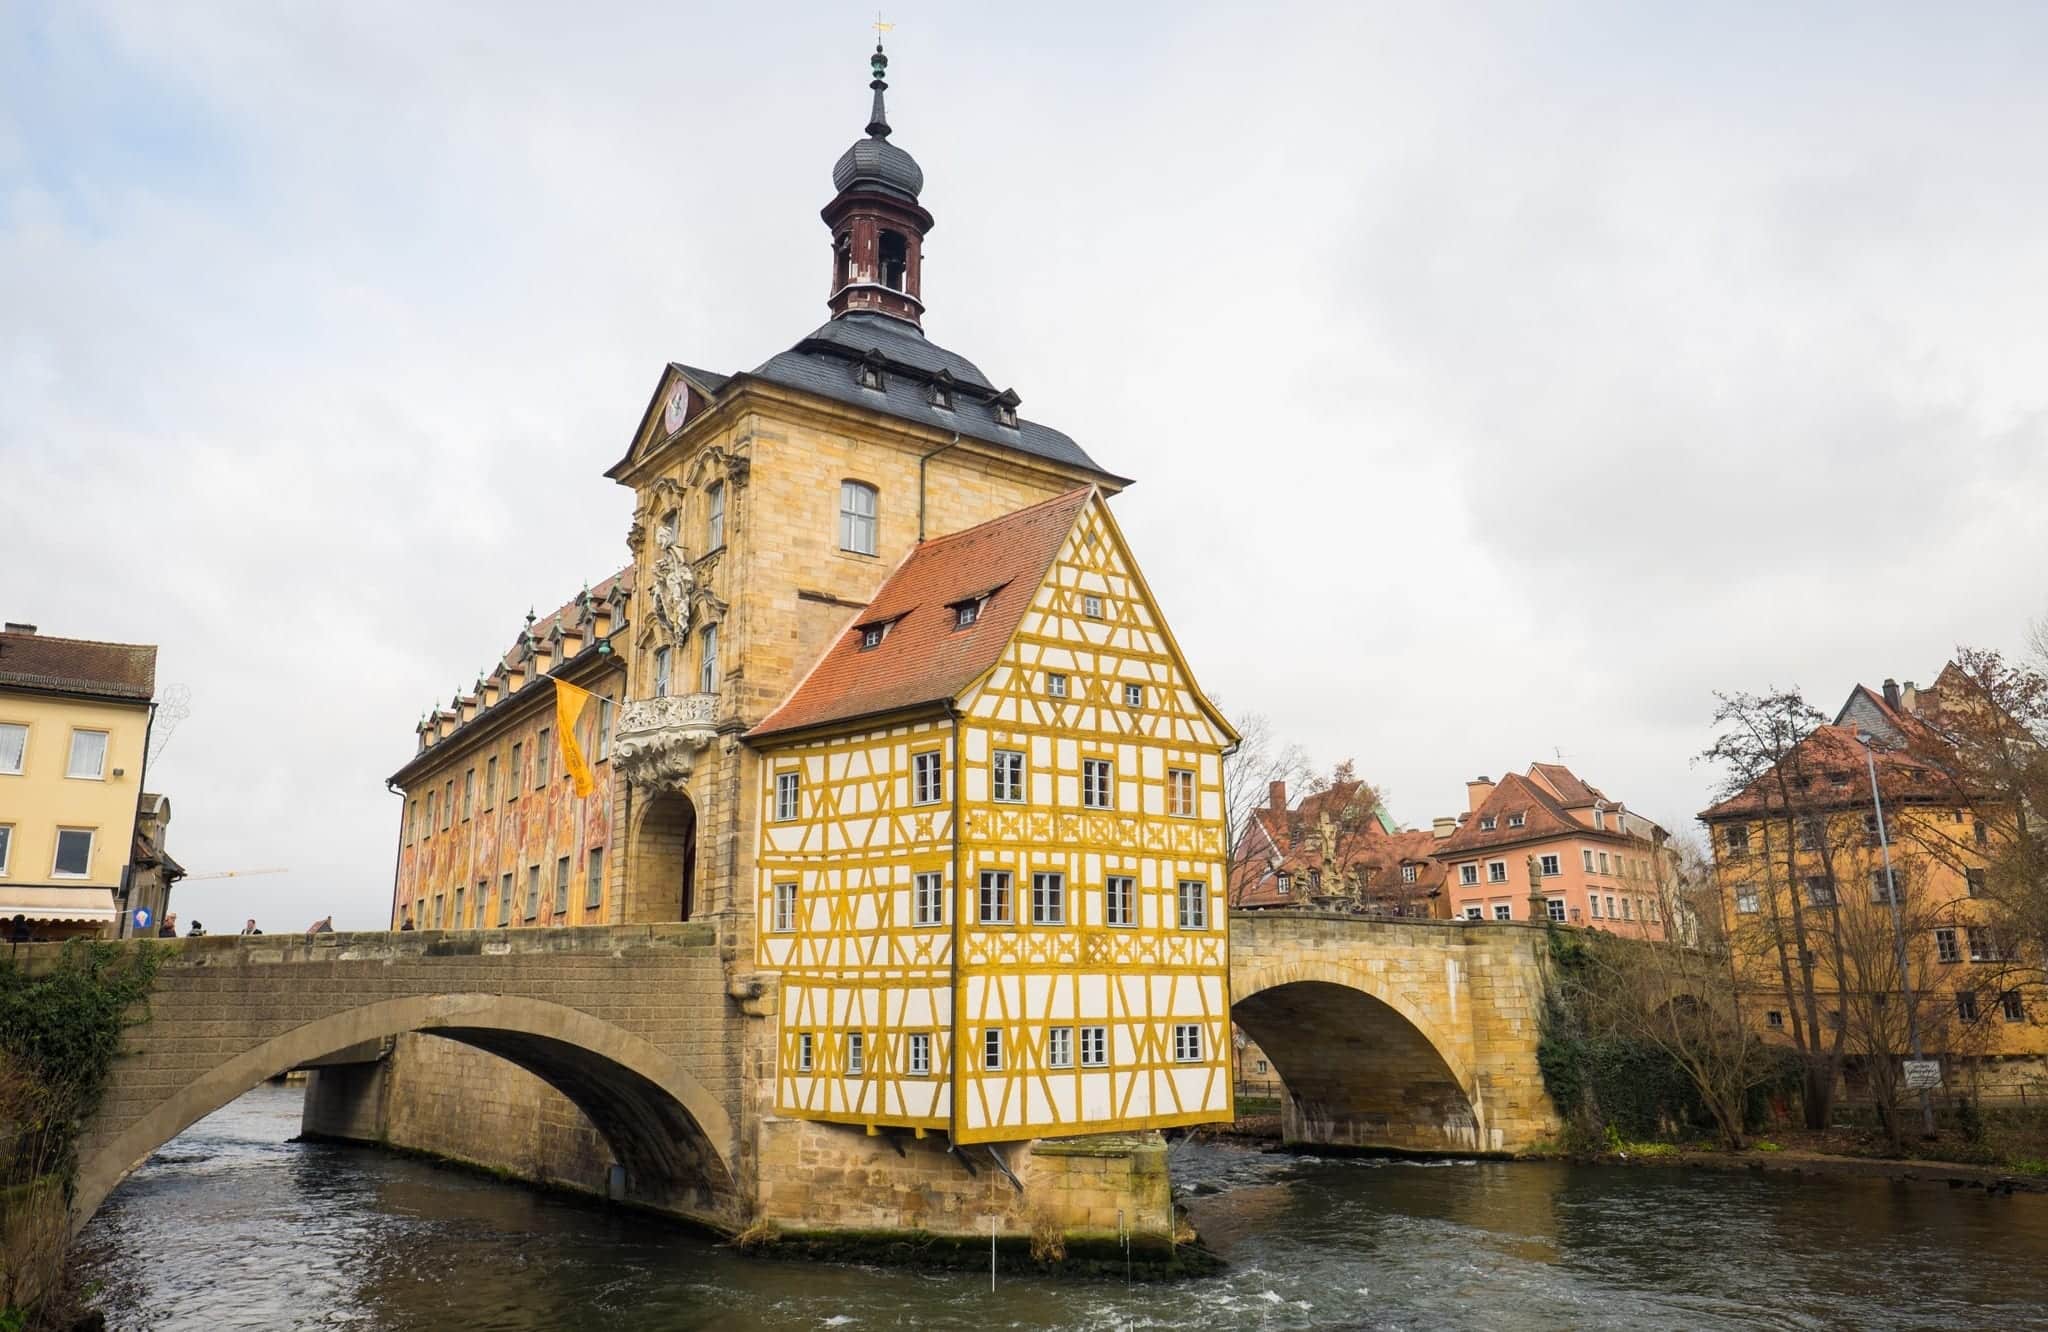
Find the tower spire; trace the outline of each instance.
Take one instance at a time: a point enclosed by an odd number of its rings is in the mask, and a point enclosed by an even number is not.
[[[870,121],[866,127],[866,132],[871,138],[886,139],[892,130],[886,119],[884,96],[887,87],[886,74],[888,60],[879,37],[871,62],[873,100]]]
[[[864,135],[843,153],[832,170],[836,196],[821,214],[832,233],[833,277],[828,305],[835,317],[858,313],[882,314],[917,325],[924,307],[920,296],[922,240],[934,224],[930,214],[918,204],[924,173],[911,155],[891,142],[885,104],[888,60],[881,37],[890,25],[876,19],[877,41],[871,59],[872,111]]]

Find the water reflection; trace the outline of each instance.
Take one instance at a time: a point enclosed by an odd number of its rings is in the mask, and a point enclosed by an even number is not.
[[[1233,1266],[1223,1277],[1169,1286],[1005,1278],[993,1295],[982,1277],[753,1261],[687,1230],[365,1150],[288,1143],[298,1124],[297,1091],[264,1087],[182,1135],[118,1190],[89,1228],[83,1246],[115,1328],[635,1329],[828,1328],[1820,1328],[1824,1327],[2047,1328],[2041,1272],[2048,1261],[2048,1199],[1859,1180],[1794,1180],[1723,1172],[1475,1163],[1424,1164],[1291,1158],[1220,1146],[1177,1145],[1172,1159],[1198,1227]]]

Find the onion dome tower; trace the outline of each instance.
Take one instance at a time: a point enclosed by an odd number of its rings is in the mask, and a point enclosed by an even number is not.
[[[856,141],[837,161],[832,175],[837,194],[820,214],[832,234],[832,284],[828,305],[836,319],[857,312],[880,313],[921,328],[921,252],[923,239],[935,223],[918,202],[924,175],[912,155],[891,143],[885,107],[887,57],[879,40],[871,60],[873,103],[865,138]]]

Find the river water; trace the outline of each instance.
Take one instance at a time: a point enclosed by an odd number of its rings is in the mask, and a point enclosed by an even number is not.
[[[1988,1196],[1982,1191],[1857,1179],[1792,1179],[1733,1172],[1471,1162],[1417,1164],[1273,1155],[1229,1145],[1179,1144],[1172,1163],[1197,1228],[1230,1266],[1222,1276],[1158,1285],[1005,1276],[991,1294],[987,1277],[749,1259],[690,1231],[366,1149],[297,1143],[299,1090],[264,1086],[179,1136],[117,1190],[82,1237],[83,1261],[112,1327],[164,1329],[548,1329],[1195,1328],[1971,1328],[2048,1328],[2048,1195]]]

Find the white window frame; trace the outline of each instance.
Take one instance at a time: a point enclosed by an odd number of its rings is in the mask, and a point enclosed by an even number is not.
[[[1107,1025],[1085,1025],[1078,1028],[1079,1042],[1079,1063],[1082,1068],[1103,1068],[1109,1066],[1107,1031]]]
[[[1592,892],[1589,896],[1590,918],[1597,920],[1602,918],[1600,895]]]
[[[1068,697],[1068,674],[1061,672],[1046,672],[1046,691],[1048,696],[1063,699]]]
[[[875,486],[857,480],[843,479],[841,485],[839,520],[839,550],[869,556],[877,555],[878,550],[879,512],[879,492]]]
[[[1065,899],[1065,874],[1053,871],[1034,871],[1032,875],[1032,924],[1037,925],[1066,925]]]
[[[1594,854],[1592,850],[1582,848],[1583,866],[1584,871],[1588,873],[1594,872]]]
[[[916,1077],[926,1077],[930,1075],[932,1038],[929,1032],[914,1032],[909,1034],[907,1074]]]
[[[1081,795],[1083,809],[1110,810],[1115,809],[1115,773],[1113,760],[1098,758],[1084,758],[1082,762]]]
[[[718,624],[710,624],[703,627],[699,634],[700,663],[698,684],[700,693],[717,693],[719,659]]]
[[[787,822],[797,820],[801,815],[801,797],[802,785],[800,769],[776,773],[775,806],[775,818],[777,822]]]
[[[1168,814],[1175,817],[1195,817],[1198,811],[1196,770],[1170,767],[1167,770]]]
[[[665,646],[656,649],[653,655],[654,679],[654,698],[669,697],[673,681],[671,648]]]
[[[1561,863],[1559,855],[1553,853],[1540,855],[1539,860],[1539,872],[1544,877],[1558,877],[1561,873]]]
[[[1127,875],[1109,875],[1104,880],[1104,924],[1113,927],[1129,927],[1135,925],[1135,877]]]
[[[1202,1063],[1202,1028],[1200,1023],[1175,1023],[1173,1037],[1174,1059],[1176,1063]]]
[[[1065,1026],[1055,1026],[1047,1028],[1047,1067],[1051,1069],[1069,1069],[1073,1067],[1073,1028]]]
[[[1027,763],[1024,751],[998,749],[993,751],[991,762],[991,792],[993,800],[1000,803],[1023,803],[1026,797]]]
[[[601,697],[599,703],[596,757],[599,762],[610,758],[614,715],[614,701],[609,697]]]
[[[1483,920],[1484,916],[1483,908],[1477,904],[1469,904],[1463,908],[1464,919],[1471,921],[1478,921]]]
[[[73,727],[70,734],[70,744],[67,756],[66,775],[67,779],[98,781],[106,780],[111,740],[110,732],[102,729]],[[78,766],[80,738],[88,736],[97,737],[99,744],[97,770],[90,772],[80,772]]]
[[[977,920],[981,925],[1009,925],[1014,923],[1014,879],[1009,870],[985,870],[980,872],[977,905]]]
[[[773,903],[771,928],[772,932],[782,934],[794,933],[797,927],[797,916],[800,886],[794,881],[782,881],[772,884]]]
[[[942,750],[929,750],[913,754],[912,804],[927,805],[940,803],[944,798],[944,771]]]
[[[7,877],[9,869],[15,824],[10,823],[0,823],[0,877]]]
[[[1179,929],[1195,931],[1208,929],[1209,883],[1204,879],[1180,879],[1177,884],[1177,924]]]
[[[1100,595],[1090,594],[1083,594],[1083,614],[1085,618],[1096,619],[1103,619],[1103,603]]]
[[[19,731],[20,743],[13,767],[0,768],[0,775],[20,775],[25,773],[29,727],[27,723],[0,722],[0,735]]]
[[[813,1033],[806,1031],[798,1034],[795,1072],[810,1072],[813,1067],[814,1037]]]
[[[913,893],[914,919],[917,926],[936,926],[944,924],[944,877],[941,871],[922,871],[914,874]]]
[[[1404,884],[1414,884],[1418,882],[1418,866],[1411,864],[1404,864],[1401,868],[1401,877]]]
[[[1525,815],[1520,812],[1512,813],[1508,816],[1508,827],[1513,828],[1520,828],[1525,826]]]
[[[724,521],[725,517],[725,487],[723,481],[714,481],[706,490],[706,552],[717,551],[725,545]]]
[[[1479,867],[1477,862],[1469,862],[1459,865],[1459,881],[1461,886],[1477,886],[1479,882]]]
[[[1956,929],[1952,927],[1939,927],[1934,930],[1937,953],[1937,961],[1941,963],[1953,963],[1961,961],[1962,955]]]
[[[1760,895],[1756,884],[1737,884],[1735,890],[1735,905],[1737,914],[1760,914]]]
[[[604,879],[603,874],[606,847],[601,846],[589,847],[586,856],[586,886],[585,909],[595,909],[601,905]],[[487,883],[481,887],[487,888]]]
[[[90,879],[92,875],[92,865],[97,842],[97,828],[63,827],[59,826],[53,850],[51,878],[56,879]],[[81,871],[65,871],[58,868],[63,855],[65,836],[82,834],[87,840],[84,860],[85,868]]]
[[[1127,683],[1124,687],[1124,699],[1126,707],[1135,708],[1142,708],[1145,704],[1145,687],[1141,684]]]
[[[1508,882],[1508,878],[1505,861],[1489,861],[1487,865],[1487,882],[1495,884]]]
[[[847,1031],[845,1041],[845,1064],[843,1072],[845,1077],[859,1077],[864,1075],[865,1033],[861,1031]]]
[[[1563,923],[1567,917],[1565,898],[1559,897],[1546,898],[1546,916],[1549,921]]]
[[[1511,905],[1506,903],[1493,904],[1492,911],[1492,919],[1496,921],[1512,921],[1512,914]]]

